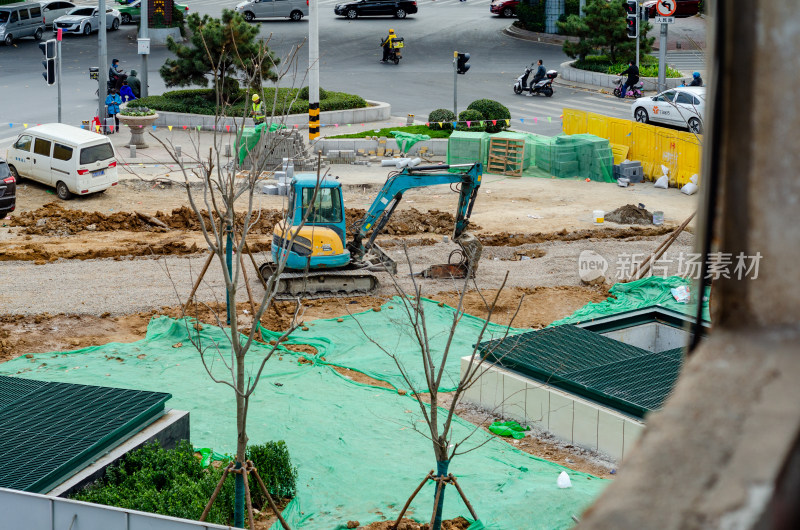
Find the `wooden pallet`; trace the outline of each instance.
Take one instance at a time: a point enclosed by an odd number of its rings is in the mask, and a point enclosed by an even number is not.
[[[524,154],[524,140],[499,138],[490,138],[488,158],[488,172],[492,173],[518,177],[522,177]]]

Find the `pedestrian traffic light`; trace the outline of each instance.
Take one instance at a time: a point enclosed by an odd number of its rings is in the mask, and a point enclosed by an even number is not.
[[[627,36],[630,38],[638,38],[638,0],[627,0],[624,6],[626,14],[626,26]]]
[[[469,69],[471,65],[467,62],[470,58],[470,53],[457,53],[457,65],[456,70],[458,74],[465,74]]]
[[[39,43],[39,46],[45,56],[45,60],[41,62],[45,70],[42,74],[48,85],[52,85],[56,83],[56,41],[54,38],[43,43]]]

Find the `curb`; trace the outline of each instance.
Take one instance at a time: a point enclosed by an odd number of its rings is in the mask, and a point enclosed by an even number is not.
[[[573,68],[571,65],[573,61],[567,61],[560,64],[559,78],[563,81],[568,81],[579,86],[607,89],[612,92],[617,83],[615,83],[619,76],[610,74],[606,74]],[[657,78],[653,77],[640,77],[640,81],[644,82],[644,91],[653,91],[657,86]],[[683,78],[666,78],[665,83],[667,89],[677,87],[683,82]]]
[[[238,127],[243,126],[250,127],[254,126],[252,118],[225,117],[217,120],[216,116],[162,111],[158,110],[159,116],[154,125],[164,127],[171,125],[181,127],[185,125],[192,128],[200,127],[205,130],[212,130],[216,127]],[[320,121],[321,125],[337,123],[344,124],[375,122],[386,120],[391,117],[391,107],[390,103],[366,100],[369,106],[365,108],[320,112]],[[288,126],[295,126],[299,129],[308,129],[308,114],[292,114],[281,118],[281,122]]]
[[[502,33],[510,37],[528,41],[548,44],[561,45],[566,41],[575,42],[579,42],[579,38],[572,36],[566,36],[554,34],[528,31],[517,27],[512,24],[502,30]]]

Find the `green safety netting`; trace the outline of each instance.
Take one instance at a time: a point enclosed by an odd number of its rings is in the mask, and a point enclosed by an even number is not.
[[[256,146],[265,128],[269,132],[274,132],[280,129],[287,129],[286,125],[275,123],[262,123],[253,127],[243,127],[241,137],[236,143],[235,149],[237,150],[240,164],[242,164],[247,156]]]
[[[298,330],[289,342],[310,344],[318,349],[318,357],[324,357],[326,363],[355,370],[390,384],[395,388],[410,391],[409,386],[401,374],[394,360],[371,341],[370,337],[379,341],[380,345],[395,357],[416,389],[427,392],[426,380],[420,360],[420,348],[408,320],[401,298],[396,297],[382,306],[379,312],[372,310],[341,318],[317,320],[307,325],[308,331]],[[460,372],[461,357],[471,355],[485,321],[465,313],[460,320],[447,358],[447,369],[438,390],[449,392],[456,388]],[[421,299],[425,315],[430,347],[437,362],[442,358],[455,310],[449,306],[426,299]],[[503,337],[507,330],[506,326],[489,323],[481,340],[489,340]],[[514,334],[527,330],[511,328],[507,333]],[[265,336],[275,337],[274,333],[264,330]]]
[[[449,138],[447,148],[447,165],[466,164],[470,164],[479,162],[485,165],[487,160],[487,153],[489,142],[490,134],[485,132],[476,132],[454,131]],[[450,171],[457,171],[456,168]]]
[[[410,148],[418,142],[423,141],[430,140],[430,136],[423,134],[417,134],[400,131],[389,131],[394,136],[399,149],[403,153],[407,153]]]
[[[298,364],[299,355],[286,351],[271,359],[251,400],[248,430],[251,444],[281,439],[286,441],[299,474],[297,495],[283,513],[293,528],[324,529],[344,528],[348,520],[358,520],[363,524],[392,517],[421,480],[435,465],[429,441],[414,429],[423,425],[414,399],[391,390],[355,383],[323,363]],[[170,392],[174,396],[167,405],[191,412],[191,440],[195,447],[211,447],[226,454],[235,451],[235,405],[230,387],[212,382],[190,343],[189,329],[205,348],[218,344],[224,356],[228,353],[222,329],[207,325],[198,333],[189,321],[157,317],[150,322],[145,339],[131,344],[113,343],[67,352],[44,353],[12,360],[0,366],[0,373],[27,378]],[[450,466],[482,521],[470,528],[525,529],[559,529],[573,526],[572,515],[579,515],[606,486],[607,481],[569,470],[515,449],[503,441],[477,429],[468,443],[482,446],[456,458]],[[428,521],[435,491],[430,482],[411,505],[410,518]],[[447,489],[444,518],[469,514],[453,490]],[[401,340],[393,322],[388,319],[373,334],[389,344]],[[457,418],[454,428],[460,437],[472,432],[475,426]],[[559,490],[555,480],[563,470],[569,473],[573,487]],[[251,374],[264,350],[256,344],[249,356]],[[226,368],[218,361],[211,366],[214,373],[223,377]],[[332,336],[337,343],[354,339],[351,333]],[[433,305],[428,311],[450,311]]]
[[[505,131],[494,134],[462,132],[452,133],[448,142],[448,164],[457,163],[463,161],[474,161],[476,156],[480,156],[480,161],[487,165],[491,138],[500,138],[524,140],[523,167],[522,177],[589,178],[594,181],[613,182],[613,153],[608,140],[600,137],[588,134],[562,135],[551,137],[528,133]]]
[[[697,299],[693,292],[689,303],[678,303],[669,290],[682,286],[692,288],[692,280],[677,276],[665,277],[648,277],[627,283],[617,283],[608,291],[612,296],[603,302],[595,303],[590,303],[579,309],[571,315],[560,320],[553,322],[551,326],[584,322],[611,315],[652,306],[659,306],[691,316],[697,315]],[[703,301],[703,319],[710,322],[708,302],[711,288],[707,288]]]

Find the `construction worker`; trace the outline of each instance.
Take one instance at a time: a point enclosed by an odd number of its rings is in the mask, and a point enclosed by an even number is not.
[[[255,125],[260,124],[264,122],[264,117],[262,113],[262,105],[258,94],[253,94],[252,99],[252,115]]]
[[[389,29],[389,33],[385,39],[380,43],[383,48],[383,56],[381,62],[387,62],[391,51],[391,42],[396,36],[393,29]]]

